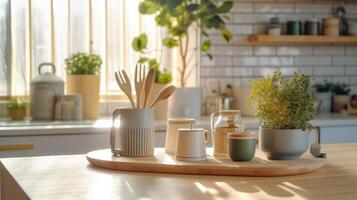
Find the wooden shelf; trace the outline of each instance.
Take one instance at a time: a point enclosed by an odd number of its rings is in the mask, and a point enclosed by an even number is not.
[[[352,45],[357,45],[357,36],[307,36],[303,35],[299,36],[287,35],[276,36],[264,35],[250,35],[248,38],[249,43],[254,44],[269,44],[274,45],[285,44],[283,45],[290,44],[326,44],[349,45],[354,46]]]

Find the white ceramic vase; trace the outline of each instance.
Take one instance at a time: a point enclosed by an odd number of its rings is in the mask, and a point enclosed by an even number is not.
[[[317,92],[319,93],[315,93],[315,98],[317,102],[318,100],[319,105],[321,105],[320,110],[318,111],[325,112],[331,112],[332,102],[332,93],[330,92]]]
[[[188,87],[186,88],[176,88],[176,90],[174,94],[170,98],[168,104],[168,113],[169,117],[183,117],[199,119],[201,115],[202,88],[200,87]]]

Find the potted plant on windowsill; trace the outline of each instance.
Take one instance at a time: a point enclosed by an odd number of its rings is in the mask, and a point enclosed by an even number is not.
[[[314,118],[314,112],[313,98],[310,89],[310,77],[300,73],[295,73],[291,79],[283,78],[280,72],[274,72],[273,76],[267,76],[259,80],[251,82],[253,87],[252,91],[248,98],[250,106],[254,106],[256,110],[256,115],[260,118],[259,139],[259,144],[260,150],[264,152],[269,159],[288,160],[295,159],[299,159],[302,154],[308,149],[309,143],[309,133],[312,127],[308,122]]]
[[[102,61],[99,55],[83,53],[76,53],[69,56],[65,61],[67,73],[67,83],[66,81],[67,89],[67,93],[76,93],[82,95],[83,111],[83,118],[88,119],[96,119],[99,115],[99,103],[100,75],[100,69]]]
[[[169,100],[169,115],[172,117],[192,117],[196,118],[200,117],[201,111],[201,100],[202,88],[198,87],[188,87],[188,79],[193,78],[191,74],[195,67],[196,63],[192,64],[190,61],[191,58],[197,55],[197,47],[192,48],[191,42],[197,38],[192,38],[192,33],[199,32],[201,37],[202,42],[199,49],[211,59],[213,58],[209,51],[211,46],[211,41],[209,38],[209,30],[217,30],[223,36],[226,41],[230,41],[232,35],[225,25],[225,19],[229,18],[226,14],[230,11],[233,6],[233,1],[224,1],[219,4],[211,0],[200,1],[182,0],[178,1],[166,0],[143,0],[138,7],[141,14],[150,15],[154,15],[157,25],[163,28],[166,34],[162,41],[163,46],[170,49],[176,49],[178,52],[178,59],[179,67],[176,69],[178,73],[178,84],[182,87],[177,88],[174,94]],[[145,41],[135,41],[139,44],[145,43]]]
[[[24,119],[26,115],[26,110],[28,106],[28,104],[20,100],[11,100],[7,105],[8,114],[11,119],[14,120],[24,120]]]
[[[331,90],[333,94],[333,107],[332,111],[335,112],[340,112],[347,109],[347,105],[349,101],[349,95],[350,89],[349,85],[348,85],[344,83],[336,83],[332,86]]]
[[[316,84],[315,83],[314,87],[316,91],[314,94],[315,100],[317,101],[319,105],[319,110],[317,111],[326,112],[331,112],[332,104],[332,95],[331,91],[333,84],[325,80],[324,83]]]

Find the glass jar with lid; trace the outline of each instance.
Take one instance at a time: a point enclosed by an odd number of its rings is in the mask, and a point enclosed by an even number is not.
[[[227,156],[228,154],[228,148],[227,135],[228,133],[237,132],[241,132],[245,130],[244,124],[241,120],[241,115],[240,110],[222,110],[217,112],[216,112],[211,115],[211,130],[213,138],[213,145],[212,143],[213,148],[214,156]]]

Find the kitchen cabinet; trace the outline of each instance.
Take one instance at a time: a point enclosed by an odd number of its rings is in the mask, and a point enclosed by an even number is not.
[[[110,148],[109,143],[109,133],[103,133],[88,133],[56,135],[41,135],[19,136],[14,136],[0,137],[0,158],[9,157],[39,156],[56,155],[83,154],[93,150]],[[155,139],[156,143],[155,146],[160,147],[164,147],[165,137],[165,132],[158,132]]]

